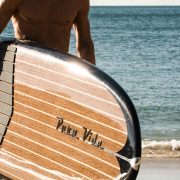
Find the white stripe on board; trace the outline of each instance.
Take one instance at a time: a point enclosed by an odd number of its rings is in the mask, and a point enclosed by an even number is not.
[[[57,86],[61,86],[63,88],[68,89],[72,91],[77,92],[86,96],[88,96],[92,98],[97,99],[104,102],[107,102],[119,107],[119,105],[117,105],[117,104],[106,100],[93,95],[89,94],[85,92],[83,92],[79,90],[69,87],[66,86],[52,81],[42,78],[38,76],[33,75],[19,70],[16,70],[16,72],[24,74],[28,76],[30,76],[34,78],[40,79],[41,81],[45,81],[49,83],[54,84]],[[15,80],[16,82],[16,78],[15,76]]]
[[[24,85],[28,87],[33,88],[33,89],[42,91],[51,95],[53,95],[60,98],[64,99],[68,101],[70,101],[74,103],[88,108],[93,110],[94,111],[99,111],[104,113],[104,111],[100,110],[98,110],[98,109],[88,105],[84,104],[68,98],[64,96],[62,96],[58,94],[45,90],[40,88],[36,86],[33,86],[17,80],[14,81],[21,85]],[[125,118],[120,118],[123,120],[121,121],[126,121]],[[117,105],[114,106],[121,108]],[[15,90],[18,92],[20,92],[20,91]],[[114,104],[109,103],[112,105],[114,105]],[[23,95],[24,93],[21,92]],[[105,102],[108,103],[108,101]]]
[[[74,114],[81,117],[93,122],[94,123],[96,123],[103,126],[111,129],[124,134],[127,135],[127,133],[128,132],[122,131],[111,126],[105,124],[101,122],[98,122],[98,121],[87,117],[74,112],[71,114]],[[19,102],[15,100],[14,102],[23,106],[27,107],[31,109],[39,112],[46,115],[50,116],[54,118],[56,118],[58,117],[53,115],[40,110],[27,105],[28,104],[24,104]],[[69,121],[66,121],[69,123],[73,125],[77,125]]]
[[[57,108],[59,108],[72,113],[73,112],[75,112],[70,110],[69,110],[65,108],[63,108],[61,107],[46,101],[40,99],[26,94],[16,90],[13,91],[16,92],[24,96],[34,99],[39,101],[53,106]],[[111,114],[100,110],[94,109],[94,111],[97,110],[95,111],[102,113],[100,114],[104,114],[109,117],[112,117],[118,120],[125,122],[125,119],[123,118],[117,117],[119,116],[113,115]]]
[[[25,180],[21,178],[16,176],[13,174],[12,174],[9,172],[1,168],[0,167],[0,171],[3,172],[4,172],[15,178],[19,180]],[[5,180],[7,179],[3,179],[1,180]],[[3,164],[5,163],[3,162],[2,162]]]
[[[92,179],[76,171],[69,168],[68,167],[56,162],[57,161],[54,161],[37,153],[35,152],[20,146],[10,141],[5,139],[4,141],[12,145],[24,150],[29,152],[37,156],[47,160],[48,161],[49,161],[55,164],[68,170],[75,173],[88,179],[90,180]]]
[[[62,97],[63,98],[79,104],[82,104],[78,102],[77,101],[73,100],[70,99],[65,97],[58,94],[56,94],[47,90],[40,88],[36,86],[31,85],[23,82],[19,80],[15,80],[15,82],[21,84],[21,85],[25,85],[34,89],[36,89],[46,92],[50,94],[57,95],[55,96]],[[96,97],[98,96],[93,96],[88,94],[87,96],[89,97],[89,96],[94,99],[98,99],[99,101],[103,101],[104,102],[120,108],[119,105],[109,101]],[[87,106],[85,105],[83,104],[83,106]],[[80,90],[79,92],[81,92]]]
[[[43,69],[56,74],[69,78],[74,80],[79,81],[92,86],[105,90],[107,89],[104,87],[103,86],[103,83],[97,79],[92,75],[91,75],[93,78],[94,79],[100,84],[102,85],[102,86],[99,86],[95,84],[91,83],[90,83],[87,81],[82,80],[74,77],[63,74],[56,71],[45,68],[41,66],[36,65],[31,63],[26,62],[19,59],[16,59],[17,62],[23,63],[31,66],[36,67],[40,69]]]
[[[26,118],[39,123],[44,125],[50,128],[55,129],[55,127],[53,126],[51,126],[47,124],[37,120],[37,119],[32,118],[23,114],[16,112],[13,113],[16,114],[17,114],[21,116],[26,117]],[[121,146],[124,146],[124,144],[120,142],[118,142],[110,138],[105,136],[100,133],[97,134],[99,135],[99,136],[104,138],[105,139],[110,140],[108,141],[113,142]],[[71,122],[66,120],[66,122],[81,129],[83,127],[81,126],[80,126]],[[92,131],[94,133],[98,133],[96,132]]]
[[[4,149],[3,148],[3,152],[0,153],[7,157],[8,155],[8,160],[5,160],[6,158],[1,161],[4,163],[11,167],[9,168],[14,168],[24,172],[25,173],[32,174],[30,175],[37,176],[35,177],[44,180],[55,180],[55,179],[50,178],[39,173],[33,170],[29,167],[30,168],[26,168],[11,162],[9,160],[10,158],[16,161],[19,163],[22,163],[26,165],[33,166],[41,170],[45,171],[45,172],[65,180],[82,180],[79,178],[70,177],[62,173],[58,172],[54,170],[50,170],[36,164],[14,154]],[[20,159],[17,159],[18,158]]]
[[[106,173],[104,173],[104,172],[97,169],[91,166],[86,163],[84,163],[63,153],[61,153],[61,152],[51,148],[51,147],[46,146],[42,144],[28,138],[20,135],[9,130],[8,129],[8,133],[10,133],[14,135],[19,137],[20,138],[24,139],[28,141],[30,141],[30,142],[42,147],[43,148],[45,148],[53,152],[65,157],[65,158],[70,159],[70,160],[75,162],[81,164],[81,165],[93,170],[94,171],[99,173],[105,176],[113,179],[113,177]]]
[[[114,168],[119,170],[119,167],[109,163],[109,162],[106,161],[100,158],[98,158],[98,157],[88,153],[89,152],[86,152],[73,146],[68,144],[63,141],[61,141],[57,139],[52,137],[40,132],[30,128],[26,126],[20,124],[16,122],[12,121],[11,123],[21,127],[29,130],[33,132],[42,136],[46,136],[45,137],[50,139],[56,142],[64,145],[70,148],[80,152],[95,159],[100,161]],[[9,133],[9,130],[8,131]]]
[[[49,178],[32,170],[27,168],[25,168],[21,166],[15,164],[6,160],[1,161],[8,166],[12,168],[17,169],[25,173],[25,172],[29,174],[29,175],[34,176],[37,178],[45,180],[54,180],[56,179]],[[27,174],[26,175],[27,178]]]

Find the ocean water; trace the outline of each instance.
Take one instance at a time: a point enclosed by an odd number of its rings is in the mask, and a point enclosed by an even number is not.
[[[95,47],[97,66],[116,80],[126,91],[132,100],[136,108],[140,121],[143,144],[144,148],[153,148],[158,147],[180,151],[180,7],[91,7],[89,16],[91,27],[91,32]],[[14,36],[11,22],[1,35],[10,37]],[[72,31],[70,47],[70,53],[75,54],[75,37]]]

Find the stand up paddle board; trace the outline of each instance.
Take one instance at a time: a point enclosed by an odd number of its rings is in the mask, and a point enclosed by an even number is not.
[[[132,180],[136,178],[140,164],[141,154],[141,143],[139,121],[134,107],[130,99],[123,89],[110,77],[96,67],[83,60],[71,55],[58,52],[47,48],[39,47],[35,44],[25,44],[15,41],[4,41],[0,43],[0,174],[11,179],[74,179],[128,179]]]

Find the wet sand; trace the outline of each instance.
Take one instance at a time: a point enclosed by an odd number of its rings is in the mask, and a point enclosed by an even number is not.
[[[154,158],[143,158],[140,169],[137,179],[138,180],[179,180],[180,178],[180,158],[174,158],[176,159],[170,158],[171,159],[160,158],[162,159]]]

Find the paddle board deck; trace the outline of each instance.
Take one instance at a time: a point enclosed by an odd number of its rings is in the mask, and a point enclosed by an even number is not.
[[[12,179],[135,179],[139,168],[141,153],[141,146],[139,122],[135,109],[130,99],[121,87],[111,78],[106,74],[94,66],[78,58],[71,55],[62,53],[35,45],[25,44],[18,42],[5,41],[0,43],[0,174]]]

